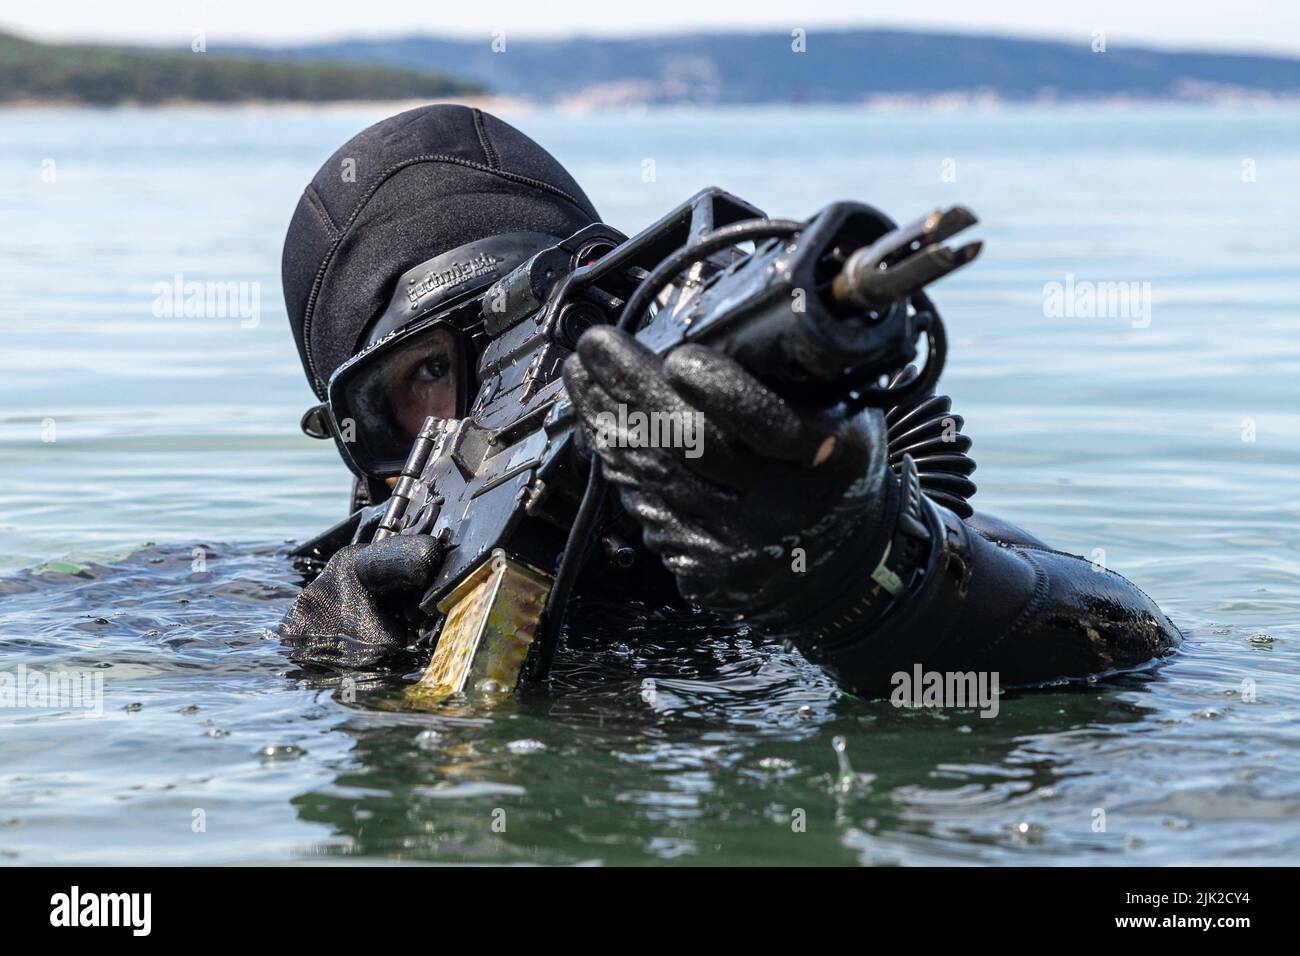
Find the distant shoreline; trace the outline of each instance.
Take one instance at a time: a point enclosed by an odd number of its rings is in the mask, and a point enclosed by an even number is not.
[[[10,107],[265,108],[273,104],[343,110],[459,100],[503,112],[544,110],[578,114],[656,108],[846,106],[871,111],[995,110],[1047,104],[1055,108],[1198,103],[1242,107],[1300,102],[1300,58],[1144,48],[1094,37],[1052,42],[1006,37],[874,29],[817,30],[811,38],[777,32],[696,34],[616,39],[586,38],[511,42],[508,55],[484,43],[428,36],[352,40],[278,48],[234,46],[217,51],[39,43],[0,31],[0,101]]]
[[[178,99],[159,102],[128,102],[100,104],[64,99],[29,99],[0,102],[0,113],[51,111],[144,111],[281,112],[341,113],[385,110],[393,114],[434,103],[455,103],[502,114],[553,113],[576,115],[640,112],[737,112],[775,110],[803,111],[808,110],[860,111],[873,114],[907,111],[942,113],[973,110],[989,112],[1041,109],[1084,109],[1125,110],[1151,107],[1222,108],[1260,108],[1300,106],[1300,95],[1248,93],[1195,97],[1118,96],[1099,98],[1047,98],[1013,99],[974,93],[879,95],[857,102],[832,101],[735,103],[641,102],[586,102],[576,98],[551,102],[512,96],[476,96],[397,99],[319,100],[268,100],[254,99],[226,102]]]
[[[282,111],[343,112],[386,107],[398,112],[430,104],[453,103],[491,111],[531,111],[544,108],[533,102],[514,97],[480,96],[400,99],[310,100],[253,99],[223,102],[194,99],[179,99],[156,102],[125,102],[101,104],[65,99],[26,99],[0,102],[0,112],[39,111],[119,111],[162,112],[179,110],[225,112],[253,111],[262,112]]]

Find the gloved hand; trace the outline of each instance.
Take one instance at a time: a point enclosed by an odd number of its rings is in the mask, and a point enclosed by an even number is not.
[[[630,335],[607,325],[586,331],[563,369],[566,386],[609,481],[617,488],[625,509],[642,524],[645,543],[675,576],[683,597],[699,606],[743,618],[777,634],[796,628],[813,618],[824,619],[849,602],[860,603],[891,533],[897,510],[897,480],[887,465],[887,443],[882,414],[871,409],[851,419],[795,409],[727,356],[702,346],[680,346],[662,361]],[[635,412],[689,416],[703,448],[635,447],[615,423],[632,421]]]
[[[397,535],[376,543],[347,545],[334,554],[321,574],[304,589],[286,615],[280,627],[281,638],[291,649],[289,656],[293,661],[345,668],[366,668],[398,656],[417,638],[418,627],[424,622],[416,607],[421,596],[434,577],[443,557],[443,545],[433,537]]]

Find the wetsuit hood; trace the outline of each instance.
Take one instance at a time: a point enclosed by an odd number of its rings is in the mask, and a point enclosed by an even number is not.
[[[304,370],[315,393],[323,399],[329,375],[360,348],[372,323],[388,306],[400,277],[413,267],[468,243],[507,233],[533,232],[560,240],[600,218],[589,200],[567,171],[534,141],[489,113],[463,106],[444,104],[418,108],[383,120],[350,139],[327,160],[304,191],[290,222],[282,255],[282,279],[286,308]]]

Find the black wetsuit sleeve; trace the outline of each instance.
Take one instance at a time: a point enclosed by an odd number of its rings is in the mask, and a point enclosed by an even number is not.
[[[898,482],[890,499],[900,510],[876,566],[851,569],[829,611],[784,636],[831,673],[845,689],[864,695],[888,694],[895,674],[913,673],[915,667],[943,673],[996,672],[1002,685],[1033,684],[1135,667],[1166,653],[1181,639],[1177,629],[1150,598],[1118,574],[1097,567],[1082,558],[1054,550],[1037,537],[1010,523],[973,509],[968,502],[975,492],[970,439],[960,432],[964,422],[947,396],[926,395],[887,411],[889,462]],[[906,382],[917,374],[909,367],[894,383]]]
[[[1022,531],[999,541],[927,499],[923,508],[931,541],[926,560],[910,586],[869,623],[835,632],[833,627],[814,629],[793,641],[812,659],[824,666],[846,690],[871,697],[888,693],[895,675],[920,665],[923,671],[998,673],[1001,685],[1033,684],[1135,667],[1169,652],[1181,638],[1175,626],[1147,595],[1116,573],[1096,567],[1084,558],[1049,549]],[[1014,528],[1006,524],[972,521],[990,527]],[[864,582],[871,569],[862,568]]]

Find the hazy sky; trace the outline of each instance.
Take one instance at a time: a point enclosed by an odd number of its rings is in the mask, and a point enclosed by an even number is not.
[[[1300,4],[1295,0],[1075,0],[902,0],[893,4],[872,0],[635,0],[621,4],[554,0],[377,0],[367,3],[345,0],[0,0],[0,28],[46,39],[124,40],[189,46],[192,29],[204,29],[209,49],[219,49],[222,42],[294,43],[329,38],[421,32],[490,37],[493,30],[505,30],[507,37],[682,31],[727,28],[809,29],[833,25],[905,26],[1088,39],[1094,30],[1106,30],[1107,42],[1216,49],[1272,50],[1300,54]]]

